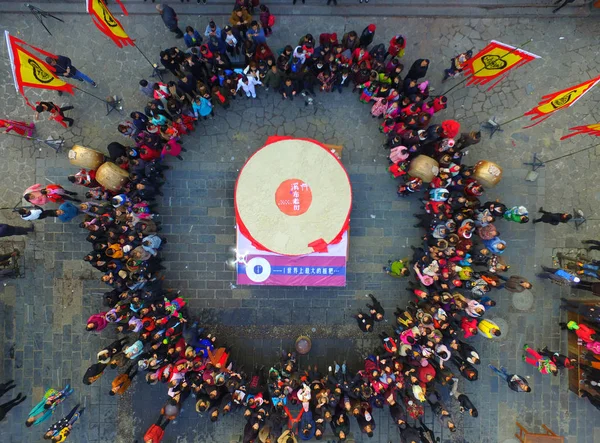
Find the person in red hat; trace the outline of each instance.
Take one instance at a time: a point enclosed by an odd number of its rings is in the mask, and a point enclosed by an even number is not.
[[[326,44],[328,44],[330,48],[338,45],[339,44],[338,40],[337,35],[336,33],[321,33],[319,37],[319,44],[322,46]]]
[[[443,134],[444,138],[453,138],[457,136],[460,132],[460,123],[454,120],[446,120],[442,122],[442,124]]]
[[[376,28],[376,24],[369,24],[361,33],[359,46],[363,48],[365,48],[369,46],[372,42],[373,41]]]

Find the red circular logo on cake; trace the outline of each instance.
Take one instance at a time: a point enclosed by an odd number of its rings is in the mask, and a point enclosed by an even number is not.
[[[309,208],[312,202],[312,194],[309,186],[304,181],[297,179],[289,179],[282,182],[276,190],[275,197],[277,207],[285,214],[291,216],[297,216],[306,212]]]

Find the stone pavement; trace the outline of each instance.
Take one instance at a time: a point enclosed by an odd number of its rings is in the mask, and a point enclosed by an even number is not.
[[[361,336],[350,317],[364,303],[367,292],[375,293],[389,312],[408,301],[403,283],[386,277],[379,269],[390,258],[407,256],[418,235],[411,213],[419,211],[417,201],[397,199],[394,181],[387,176],[382,137],[366,106],[349,93],[318,96],[315,108],[306,108],[301,100],[283,102],[277,95],[260,90],[257,101],[237,100],[227,112],[217,108],[217,116],[186,139],[185,162],[173,160],[160,210],[169,242],[164,253],[168,266],[165,276],[171,287],[180,288],[204,323],[214,326],[234,349],[233,358],[250,368],[254,363],[275,361],[280,348],[289,348],[299,333],[308,333],[316,346],[303,363],[318,364],[322,370],[334,359],[355,362],[374,346],[373,339]],[[99,296],[104,289],[95,274],[81,260],[88,247],[78,226],[49,222],[36,224],[36,234],[28,238],[25,253],[25,277],[0,287],[0,325],[3,354],[0,379],[14,378],[28,398],[1,426],[4,442],[35,442],[42,431],[21,426],[29,409],[48,387],[71,382],[77,390],[64,411],[77,400],[88,407],[70,439],[80,442],[139,441],[145,428],[156,418],[165,395],[163,386],[148,387],[139,378],[132,391],[119,401],[106,395],[114,373],[107,373],[94,387],[81,386],[81,377],[97,351],[113,337],[83,333],[83,321],[101,308]],[[353,184],[354,204],[352,213],[348,286],[341,289],[235,287],[235,275],[226,265],[234,246],[233,187],[237,172],[247,158],[272,134],[304,136],[344,146],[344,160]],[[439,117],[459,119],[465,130],[476,129],[493,114],[502,122],[530,109],[545,94],[580,82],[600,73],[594,21],[585,19],[425,19],[378,19],[376,42],[401,31],[408,39],[405,64],[419,57],[431,58],[430,79],[437,93],[453,85],[454,79],[441,86],[442,71],[457,52],[484,46],[491,38],[514,44],[534,39],[527,49],[543,57],[514,73],[491,92],[481,89],[460,87],[449,93],[450,108]],[[505,291],[493,294],[499,305],[489,314],[507,322],[502,341],[473,340],[483,356],[479,382],[460,384],[479,409],[480,417],[459,419],[459,432],[453,436],[442,434],[442,441],[502,443],[513,435],[515,417],[530,428],[545,423],[572,442],[600,441],[597,411],[567,391],[566,376],[542,377],[520,360],[523,343],[566,350],[566,335],[558,330],[559,297],[568,293],[538,282],[534,288],[535,303],[529,311],[518,311]],[[533,211],[541,205],[553,210],[580,208],[593,217],[600,195],[589,183],[598,183],[598,149],[547,165],[535,183],[523,181],[529,170],[521,164],[539,151],[545,160],[595,143],[585,135],[558,143],[568,127],[599,121],[597,88],[574,105],[533,129],[521,130],[525,120],[512,123],[502,132],[472,148],[467,160],[491,159],[504,167],[504,180],[486,195],[511,204],[523,204]],[[54,25],[51,39],[29,15],[0,16],[0,26],[42,48],[71,56],[76,66],[99,82],[99,89],[83,88],[103,97],[112,94],[124,95],[126,112],[141,109],[144,102],[137,90],[137,81],[149,74],[149,67],[134,48],[117,49],[83,16],[68,16],[68,23]],[[0,197],[2,207],[14,206],[23,190],[33,182],[67,184],[66,175],[72,171],[65,156],[0,134],[2,187]],[[550,264],[555,250],[576,247],[583,238],[598,237],[598,221],[592,219],[577,232],[572,225],[554,227],[498,223],[502,236],[510,244],[505,256],[515,272],[532,279],[540,263]],[[75,126],[67,132],[44,120],[37,125],[41,138],[62,134],[69,145],[77,143],[103,150],[110,141],[123,140],[116,130],[119,115],[104,116],[104,109],[93,98],[78,93],[73,97],[27,91],[31,100],[42,98],[75,105]],[[169,426],[165,442],[227,442],[242,430],[240,418],[230,417],[215,424],[197,418],[191,400],[177,424]],[[314,18],[307,27],[304,20],[282,17],[270,42],[274,50],[310,31],[315,35],[322,31],[361,30],[372,18]],[[122,21],[142,50],[154,57],[161,48],[179,44],[165,29],[157,16],[130,16]],[[527,395],[512,393],[484,368],[490,362],[530,377],[534,393]],[[5,57],[0,62],[5,81],[0,84],[0,95],[8,118],[31,114],[14,91]],[[375,442],[399,441],[386,415],[375,415],[378,425]],[[15,215],[3,209],[0,222],[20,223]],[[203,28],[208,18],[186,19],[184,23]],[[23,245],[23,238],[2,242],[4,248]]]
[[[276,17],[320,17],[324,16],[345,17],[363,17],[367,15],[378,17],[486,17],[519,17],[552,18],[556,16],[552,11],[557,7],[552,0],[449,0],[423,0],[416,2],[409,0],[373,0],[369,3],[360,3],[356,0],[337,0],[338,6],[327,5],[325,0],[309,0],[304,4],[299,0],[296,5],[292,5],[292,0],[270,0],[265,2]],[[165,2],[174,7],[179,17],[203,15],[210,17],[230,17],[232,0],[208,0],[206,5],[192,0],[186,3],[174,1]],[[37,0],[35,6],[55,15],[68,14],[85,14],[84,2],[77,0]],[[600,15],[600,9],[592,7],[594,0],[574,0],[574,2],[561,9],[557,14],[562,17],[583,17]],[[129,14],[156,15],[155,5],[145,0],[127,0],[126,5]],[[0,13],[22,13],[28,10],[26,5],[19,0],[4,0],[0,5]],[[116,16],[121,11],[118,7],[111,9]]]

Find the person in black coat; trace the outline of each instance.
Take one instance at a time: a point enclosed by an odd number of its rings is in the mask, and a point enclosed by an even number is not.
[[[112,142],[108,145],[107,149],[109,154],[109,158],[114,162],[115,161],[120,157],[126,156],[126,152],[127,148],[123,145],[117,142]]]
[[[196,83],[193,75],[189,74],[183,77],[178,81],[177,86],[180,90],[189,95],[193,98],[197,95]]]
[[[167,120],[172,121],[172,118],[169,113],[165,111],[161,101],[159,100],[150,101],[144,109],[144,113],[149,117],[152,118],[156,116],[160,115],[164,116]]]
[[[89,83],[96,88],[97,85],[93,80],[73,66],[70,58],[60,55],[55,56],[57,57],[46,57],[46,62],[52,66],[55,70],[56,75],[68,78],[72,78],[81,81],[85,81]]]
[[[146,127],[148,120],[147,116],[140,112],[133,112],[129,115],[132,120],[133,125],[135,126],[138,131],[142,131],[146,129]]]
[[[18,235],[26,235],[34,230],[33,226],[27,228],[9,225],[7,224],[0,224],[0,237],[6,237]]]
[[[419,431],[415,427],[408,425],[404,429],[400,429],[400,433],[402,441],[402,443],[418,443],[422,440],[420,438]]]
[[[207,84],[209,77],[209,73],[205,62],[201,61],[197,54],[197,48],[193,48],[191,53],[185,54],[185,59],[182,65],[183,68],[186,73],[191,73],[195,80],[200,80]]]
[[[460,394],[456,397],[460,404],[460,412],[463,413],[466,411],[473,417],[477,417],[478,415],[478,411],[471,401],[470,400],[468,396],[464,394]]]
[[[132,195],[141,197],[142,199],[149,200],[154,200],[157,195],[163,195],[159,188],[154,184],[147,179],[143,179],[138,183],[136,184],[136,188]]]
[[[86,371],[83,378],[83,384],[90,385],[100,378],[108,365],[101,363],[95,363],[90,366]]]
[[[544,214],[540,218],[533,220],[533,223],[537,223],[539,222],[546,223],[557,226],[560,223],[565,223],[572,219],[573,215],[566,213],[554,213],[546,211],[541,207],[538,212]]]
[[[406,412],[400,403],[392,400],[393,403],[390,402],[389,407],[390,414],[394,420],[394,422],[400,430],[407,428],[406,417]]]
[[[409,71],[406,76],[407,77],[413,79],[418,79],[422,78],[426,76],[429,64],[429,59],[417,59],[412,65]]]
[[[369,46],[372,42],[375,34],[376,26],[375,24],[369,24],[362,32],[359,41],[359,45],[361,48],[365,48]]]
[[[169,6],[165,4],[160,4],[155,6],[162,19],[166,27],[172,32],[176,34],[176,38],[183,38],[183,33],[178,26],[178,20],[176,12]]]
[[[372,332],[373,330],[374,320],[372,316],[367,314],[365,314],[361,311],[358,311],[360,312],[353,317],[357,320],[357,321],[359,328],[364,332]]]
[[[171,58],[168,52],[166,51],[161,51],[160,54],[160,60],[165,69],[169,70],[175,77],[177,77],[181,74],[180,71],[179,66],[176,61],[175,59]]]
[[[350,74],[348,70],[349,69],[343,69],[342,71],[337,73],[335,76],[333,87],[333,91],[337,89],[340,94],[342,93],[343,88],[348,87],[348,86],[351,82]]]
[[[370,314],[373,318],[374,321],[382,321],[384,317],[385,311],[382,305],[381,304],[372,294],[368,294],[372,302],[372,304],[367,304],[368,309],[369,307]]]
[[[406,97],[416,94],[420,92],[418,88],[417,80],[408,76],[404,78],[403,85],[403,92]]]
[[[290,78],[286,78],[284,82],[281,86],[280,89],[280,93],[282,94],[282,98],[283,100],[288,99],[293,100],[297,92],[293,80]]]
[[[304,92],[315,96],[314,86],[319,82],[316,77],[307,66],[303,66],[300,76],[299,82],[302,86],[302,92]]]

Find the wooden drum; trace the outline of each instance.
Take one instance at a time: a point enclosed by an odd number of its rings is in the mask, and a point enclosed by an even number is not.
[[[105,162],[96,171],[96,181],[105,188],[112,191],[119,191],[129,180],[129,176],[128,172],[120,168],[115,164],[111,162]]]
[[[91,170],[96,170],[104,163],[106,159],[104,155],[100,152],[93,149],[89,148],[79,145],[74,145],[72,149],[68,153],[69,160],[72,165]]]
[[[491,188],[495,186],[499,183],[502,178],[502,170],[500,166],[495,163],[488,161],[484,160],[478,162],[474,167],[474,172],[473,177],[485,188]]]
[[[408,173],[411,177],[418,177],[424,182],[428,183],[432,181],[434,177],[438,175],[439,169],[439,165],[437,161],[430,157],[425,155],[418,155],[415,159],[411,161]]]

